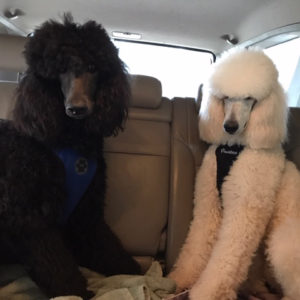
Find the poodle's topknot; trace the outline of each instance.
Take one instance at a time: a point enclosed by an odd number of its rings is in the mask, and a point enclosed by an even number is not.
[[[89,21],[81,25],[74,22],[71,14],[65,14],[62,23],[52,20],[47,21],[34,31],[32,35],[28,40],[25,46],[25,58],[30,70],[37,75],[47,79],[56,79],[62,72],[71,71],[78,73],[92,69],[96,69],[107,76],[114,73],[120,66],[121,61],[117,59],[118,55],[118,51],[110,39],[104,28],[99,24],[94,21]]]
[[[261,51],[255,48],[246,50],[245,49],[237,48],[225,52],[216,63],[213,69],[213,72],[210,81],[212,93],[219,97],[225,96],[239,98],[252,97],[259,101],[270,95],[271,91],[277,83],[278,76],[278,72],[272,60]]]

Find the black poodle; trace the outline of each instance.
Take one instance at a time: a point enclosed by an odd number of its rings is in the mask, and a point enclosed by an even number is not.
[[[61,23],[50,20],[37,29],[32,37],[28,38],[24,51],[28,68],[17,89],[16,104],[13,115],[13,121],[0,121],[0,258],[6,262],[18,262],[25,265],[31,277],[48,296],[69,295],[77,295],[87,299],[93,295],[86,289],[86,282],[78,268],[78,264],[107,275],[122,273],[132,274],[141,272],[139,266],[123,248],[119,240],[112,232],[104,220],[105,174],[105,164],[102,151],[104,137],[115,135],[120,130],[127,115],[127,105],[130,94],[127,73],[115,47],[102,27],[92,20],[82,25],[75,24],[70,16],[66,15]]]

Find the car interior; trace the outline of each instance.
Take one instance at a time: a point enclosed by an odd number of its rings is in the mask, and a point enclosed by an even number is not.
[[[170,271],[185,239],[192,216],[195,176],[208,145],[199,139],[198,126],[198,114],[201,103],[201,86],[203,82],[199,80],[197,88],[182,95],[167,96],[164,92],[164,81],[155,74],[130,72],[131,98],[128,120],[125,125],[125,130],[114,137],[107,138],[105,142],[105,156],[108,168],[107,178],[106,213],[107,222],[120,239],[128,252],[134,256],[146,271],[154,260],[159,260],[166,274]],[[159,1],[121,0],[103,1],[84,1],[54,0],[50,2],[27,0],[4,1],[0,0],[0,119],[9,119],[14,105],[14,93],[19,78],[26,68],[22,53],[26,37],[44,21],[50,18],[59,19],[66,12],[71,12],[76,22],[82,22],[92,19],[102,24],[113,41],[167,47],[209,53],[212,63],[223,51],[236,46],[246,47],[255,46],[268,49],[300,40],[300,2],[295,0],[256,0],[252,1],[240,0],[211,1],[197,0],[185,1],[173,0]],[[297,60],[293,62],[293,66],[286,92],[289,96],[290,109],[289,118],[289,137],[284,147],[287,157],[294,162],[300,171],[300,57],[298,48]],[[190,75],[176,67],[176,61],[174,61],[176,71],[181,81],[188,80]],[[142,59],[150,61],[154,68],[160,64],[157,56],[145,57],[140,53]],[[284,65],[290,53],[282,53],[278,57]],[[297,46],[293,46],[294,52]]]

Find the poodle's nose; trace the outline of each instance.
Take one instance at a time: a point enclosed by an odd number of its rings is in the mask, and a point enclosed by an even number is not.
[[[235,121],[227,121],[226,123],[225,121],[224,127],[225,131],[230,134],[233,134],[238,130],[239,126],[237,122]]]
[[[76,118],[80,118],[85,117],[88,113],[88,107],[84,106],[68,106],[66,110],[68,116]]]

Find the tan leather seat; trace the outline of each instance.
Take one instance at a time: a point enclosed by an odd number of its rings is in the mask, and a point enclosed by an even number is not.
[[[171,146],[170,177],[170,185],[169,208],[167,237],[166,266],[167,272],[172,267],[175,261],[186,236],[192,216],[194,191],[194,184],[196,172],[202,161],[203,156],[208,146],[199,139],[198,126],[198,108],[194,98],[174,98],[171,102],[173,107]]]
[[[105,148],[108,167],[107,221],[123,242],[126,248],[138,258],[142,264],[146,268],[153,259],[161,259],[169,270],[172,266],[187,232],[192,213],[192,207],[194,178],[197,164],[199,165],[205,148],[201,148],[197,128],[197,113],[195,101],[191,99],[175,99],[171,101],[162,97],[161,84],[157,79],[146,76],[133,76],[131,81],[132,93],[132,100],[128,119],[125,130],[116,137],[107,138]]]
[[[17,86],[17,83],[9,82],[1,82],[0,80],[0,119],[11,119],[11,113],[13,109],[15,103],[15,99],[14,95],[16,86]]]
[[[15,78],[17,78],[18,72],[22,72],[25,70],[26,66],[22,53],[24,47],[25,39],[24,37],[13,36],[5,35],[0,35],[0,70],[3,75],[6,71],[10,74],[15,73]],[[15,82],[0,81],[0,118],[7,119],[11,119],[11,112],[14,106],[14,93],[17,83]]]
[[[191,218],[192,206],[194,177],[197,163],[201,157],[197,128],[197,115],[195,101],[178,99],[171,101],[162,97],[161,84],[157,79],[146,76],[133,76],[131,81],[132,91],[132,100],[125,131],[114,138],[107,139],[105,149],[108,168],[107,219],[111,227],[120,237],[126,248],[138,258],[146,268],[154,258],[166,262],[167,270],[173,264],[185,236]]]
[[[0,70],[3,71],[3,70],[10,71],[23,72],[26,68],[26,64],[22,54],[24,46],[26,39],[25,37],[5,35],[4,34],[0,34]]]
[[[170,157],[172,105],[170,101],[161,97],[161,84],[157,79],[141,76],[133,76],[132,81],[132,106],[129,111],[129,116],[125,130],[116,137],[108,138],[105,144],[106,159],[108,168],[107,179],[108,188],[107,195],[107,220],[111,227],[121,239],[128,250],[135,255],[141,258],[144,265],[148,265],[151,258],[157,255],[163,243],[162,238],[166,227],[168,214]]]

